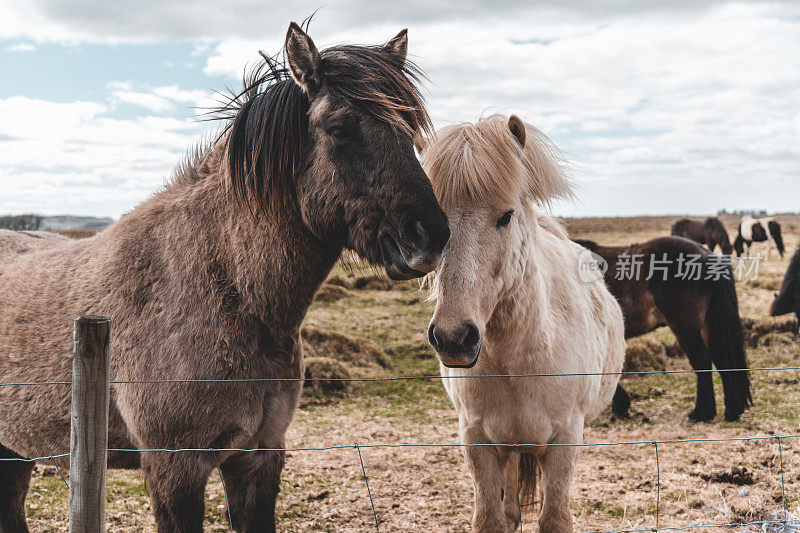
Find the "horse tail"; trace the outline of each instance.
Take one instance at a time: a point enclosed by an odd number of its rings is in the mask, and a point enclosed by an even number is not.
[[[781,258],[783,258],[785,253],[785,248],[782,237],[780,224],[775,221],[768,221],[768,229],[779,251]]]
[[[748,367],[745,350],[743,330],[738,308],[738,301],[732,269],[729,265],[726,275],[713,282],[711,297],[705,320],[709,330],[709,346],[714,364],[720,372],[723,385],[725,404],[725,419],[731,421],[738,420],[742,412],[752,404]]]
[[[706,225],[709,230],[711,235],[716,242],[722,249],[723,254],[730,255],[732,251],[732,248],[728,234],[722,222],[717,217],[709,217],[706,221]]]
[[[535,495],[540,473],[537,458],[533,453],[528,452],[524,452],[520,454],[518,469],[518,482],[520,511],[521,515],[524,507],[533,506],[535,503]]]

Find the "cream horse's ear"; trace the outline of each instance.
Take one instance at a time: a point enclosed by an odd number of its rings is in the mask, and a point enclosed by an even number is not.
[[[512,114],[509,118],[508,123],[509,129],[516,139],[521,147],[525,146],[526,137],[526,133],[525,126],[521,119],[517,116]]]
[[[413,142],[416,149],[420,156],[423,155],[424,150],[428,147],[429,140],[425,138],[422,134],[418,132],[414,135]]]

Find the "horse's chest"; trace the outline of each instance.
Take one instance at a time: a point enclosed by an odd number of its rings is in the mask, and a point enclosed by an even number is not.
[[[529,386],[523,382],[524,378],[488,378],[484,379],[461,379],[451,380],[448,392],[457,410],[461,427],[480,427],[491,442],[539,443],[548,441],[552,433],[553,421],[558,418],[559,410],[541,387]]]

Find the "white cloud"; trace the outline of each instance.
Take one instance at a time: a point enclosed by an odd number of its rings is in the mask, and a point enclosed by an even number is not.
[[[800,95],[800,6],[796,2],[622,1],[599,3],[588,0],[561,2],[460,2],[457,15],[426,0],[386,3],[342,0],[319,11],[310,32],[320,47],[342,42],[381,43],[408,25],[411,56],[428,74],[429,107],[437,126],[472,119],[487,111],[516,112],[554,138],[579,168],[577,179],[587,185],[585,205],[590,211],[610,213],[624,209],[615,205],[624,186],[637,212],[735,207],[753,201],[752,178],[783,191],[766,206],[789,207],[791,193],[800,193],[800,113],[796,110]],[[46,0],[0,7],[0,37],[28,42],[153,42],[192,40],[192,61],[204,61],[205,73],[239,78],[246,63],[257,61],[259,48],[272,53],[280,48],[288,20],[300,20],[317,7],[309,1],[256,7],[246,0],[231,3],[146,0],[140,4],[90,1],[72,5]],[[56,133],[52,147],[57,165],[79,165],[83,172],[107,176],[114,165],[127,168],[123,181],[133,189],[154,183],[154,169],[170,168],[201,127],[166,117],[190,106],[205,107],[213,101],[208,93],[173,85],[150,87],[135,83],[110,84],[108,103],[75,102],[68,108],[53,108],[40,100],[16,129]],[[17,122],[0,114],[0,159],[5,165],[3,145],[32,140],[6,126]],[[141,107],[146,117],[117,122],[107,115],[119,102]],[[103,143],[107,134],[115,148],[94,147],[77,158],[70,150],[88,150],[83,143]],[[47,111],[57,123],[48,130],[39,117]],[[690,199],[684,192],[690,184],[694,192]],[[658,198],[646,199],[655,186]]]
[[[476,118],[486,112],[516,112],[553,137],[579,166],[579,180],[591,179],[596,183],[630,183],[640,187],[656,181],[680,185],[688,180],[714,188],[740,186],[743,201],[748,198],[747,186],[755,176],[787,182],[800,177],[797,103],[800,99],[800,8],[786,4],[722,4],[689,13],[646,11],[613,18],[601,17],[594,23],[578,17],[575,23],[552,24],[538,18],[522,19],[506,17],[489,25],[483,18],[419,21],[409,32],[409,51],[429,77],[429,106],[437,126]],[[206,65],[207,73],[231,75],[239,73],[246,60],[252,60],[259,42],[229,38],[216,46]],[[359,31],[359,40],[379,42],[392,34],[386,25],[374,25]],[[323,46],[347,40],[353,32],[323,32],[318,41]],[[269,50],[281,46],[277,39]]]
[[[464,0],[455,5],[451,3],[439,4],[425,0],[409,0],[405,2],[338,0],[320,8],[319,0],[301,0],[294,2],[255,3],[250,0],[230,0],[226,2],[215,0],[141,0],[137,2],[111,2],[104,0],[89,0],[67,3],[60,0],[30,0],[0,7],[0,38],[24,37],[47,42],[156,42],[186,40],[214,40],[230,38],[260,39],[272,35],[283,35],[290,20],[300,21],[318,10],[313,29],[318,34],[335,33],[343,28],[353,31],[368,32],[376,23],[402,27],[444,23],[455,20],[480,20],[485,28],[506,20],[523,20],[549,24],[566,19],[575,19],[591,23],[612,18],[653,12],[669,16],[674,13],[696,13],[719,2],[715,0],[677,0],[666,5],[660,0],[622,0],[601,3],[594,0],[567,0],[556,3],[546,0],[530,1],[508,0]]]
[[[135,105],[156,113],[162,113],[173,111],[178,103],[182,108],[191,107],[201,109],[215,105],[216,101],[212,92],[200,90],[190,90],[182,89],[175,85],[163,86],[141,90],[134,88],[133,84],[127,81],[115,81],[106,85],[110,92],[110,96],[113,101]]]
[[[46,213],[72,212],[116,216],[142,200],[162,183],[189,147],[210,127],[206,124],[160,116],[147,116],[128,119],[111,118],[109,105],[87,102],[57,103],[23,97],[0,99],[0,114],[6,118],[0,125],[0,183],[4,192],[0,199],[0,212],[35,211]]]
[[[5,47],[2,51],[9,52],[28,52],[36,50],[36,46],[30,43],[26,42],[18,42],[20,43],[15,43]]]

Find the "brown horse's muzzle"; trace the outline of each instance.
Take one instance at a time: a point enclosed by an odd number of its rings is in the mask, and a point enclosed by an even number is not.
[[[446,250],[449,239],[450,233],[446,218],[440,211],[432,216],[407,217],[399,227],[399,231],[395,232],[387,228],[380,232],[379,240],[383,258],[384,266],[389,277],[396,280],[411,279],[421,277],[437,268]]]

